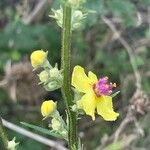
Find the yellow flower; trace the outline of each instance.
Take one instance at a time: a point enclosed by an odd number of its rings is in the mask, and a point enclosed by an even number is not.
[[[46,61],[47,54],[48,53],[43,51],[43,50],[38,50],[34,51],[31,55],[30,60],[31,58],[31,63],[34,68],[36,68],[40,66]]]
[[[46,117],[53,113],[56,109],[56,103],[51,100],[46,100],[48,101],[44,101],[41,106],[41,113],[43,117]]]
[[[116,84],[108,83],[108,77],[105,77],[101,78],[98,80],[96,75],[92,72],[90,71],[88,72],[88,76],[85,74],[84,69],[80,66],[75,66],[72,75],[72,85],[80,92],[84,93],[80,100],[77,101],[77,104],[79,108],[84,110],[86,114],[91,116],[94,121],[95,119],[95,114],[96,112],[104,118],[104,120],[108,121],[112,121],[116,120],[119,115],[118,113],[114,112],[113,107],[112,101],[112,97],[108,95],[110,95],[112,91],[112,88],[116,86]]]

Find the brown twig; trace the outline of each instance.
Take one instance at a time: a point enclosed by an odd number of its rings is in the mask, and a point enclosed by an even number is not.
[[[102,19],[114,33],[117,37],[121,44],[123,45],[127,52],[129,56],[131,65],[133,69],[136,81],[136,87],[139,89],[141,89],[141,77],[139,72],[137,68],[137,65],[136,65],[134,53],[133,53],[134,51],[129,45],[125,39],[121,36],[119,31],[117,30],[115,26],[107,17],[103,16],[102,15]]]
[[[51,0],[39,0],[39,1],[36,5],[32,12],[31,12],[22,18],[22,19],[25,24],[29,24],[35,21],[35,20],[39,19],[39,16],[43,16],[42,15],[44,11],[46,7],[47,9],[47,6],[53,1]]]
[[[126,117],[124,119],[121,123],[120,125],[115,132],[113,136],[114,138],[114,142],[115,142],[119,139],[119,135],[122,133],[129,123],[133,121],[134,119],[133,112],[132,114],[132,110],[129,106]]]

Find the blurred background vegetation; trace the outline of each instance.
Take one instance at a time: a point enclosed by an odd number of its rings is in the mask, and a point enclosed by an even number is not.
[[[87,0],[81,9],[89,13],[83,23],[82,27],[73,33],[72,42],[72,66],[79,64],[82,66],[86,66],[86,70],[91,70],[101,77],[105,75],[111,78],[112,81],[116,81],[117,85],[117,90],[121,91],[114,100],[115,108],[120,114],[119,119],[115,122],[106,122],[98,117],[94,123],[87,117],[79,121],[80,136],[87,150],[101,149],[110,150],[128,149],[133,150],[148,150],[150,146],[150,113],[149,109],[150,83],[150,0]],[[60,0],[1,0],[0,3],[0,87],[0,113],[3,118],[18,125],[24,127],[19,123],[22,121],[45,127],[47,126],[47,122],[42,120],[40,112],[40,105],[45,98],[53,99],[59,101],[58,106],[62,113],[65,111],[62,105],[61,95],[59,90],[54,92],[47,93],[43,88],[37,85],[38,81],[29,63],[29,56],[33,50],[41,49],[49,51],[49,60],[54,65],[57,61],[60,65],[61,39],[61,30],[57,25],[53,19],[48,17],[51,12],[51,8],[59,9]],[[15,136],[20,143],[19,150],[40,150],[49,148],[33,140],[25,137],[13,131],[6,129],[9,139],[11,139]],[[115,134],[120,125],[125,120],[129,107],[134,105],[134,119],[126,126],[121,130],[117,142],[111,144]],[[140,76],[141,82],[140,81],[141,88],[138,92],[136,89],[136,82],[135,73],[137,71]],[[119,37],[117,33],[110,28],[110,24],[115,27],[120,35]],[[135,63],[136,71],[133,71],[131,60]],[[120,36],[126,41],[125,46],[120,40]],[[109,21],[108,25],[105,19]],[[129,52],[126,45],[129,46]],[[47,137],[53,140],[53,137]]]

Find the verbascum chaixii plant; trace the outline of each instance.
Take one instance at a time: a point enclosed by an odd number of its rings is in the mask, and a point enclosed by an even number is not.
[[[93,72],[89,71],[87,76],[84,71],[82,67],[78,65],[74,67],[72,74],[71,72],[70,65],[71,59],[70,55],[71,51],[71,35],[73,31],[79,28],[82,24],[82,20],[86,18],[87,13],[83,12],[80,6],[85,1],[81,0],[63,0],[62,6],[57,10],[52,9],[54,15],[50,15],[50,17],[54,18],[59,26],[62,28],[62,36],[61,65],[61,69],[59,69],[57,64],[53,67],[50,63],[47,58],[48,52],[43,50],[38,50],[34,51],[31,55],[31,63],[33,67],[33,71],[39,68],[41,72],[38,75],[40,80],[39,84],[42,84],[47,91],[53,91],[57,89],[61,88],[63,98],[66,110],[67,115],[65,121],[61,116],[57,108],[57,103],[52,100],[45,100],[41,105],[41,113],[44,119],[52,119],[48,126],[51,130],[50,133],[56,137],[63,138],[68,142],[68,146],[70,150],[81,150],[82,148],[80,140],[78,136],[77,127],[77,122],[79,115],[84,114],[91,116],[93,121],[95,120],[96,114],[101,116],[104,120],[109,121],[115,121],[119,115],[119,113],[116,113],[113,108],[112,98],[114,97],[113,90],[117,84],[109,82],[108,77],[101,77],[99,80]]]

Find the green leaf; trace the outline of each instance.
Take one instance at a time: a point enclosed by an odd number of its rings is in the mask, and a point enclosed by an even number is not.
[[[114,97],[120,93],[120,91],[118,91],[114,93],[109,96]]]
[[[37,126],[24,122],[20,122],[21,124],[35,130],[47,135],[50,135],[57,138],[63,139],[63,138],[60,134],[52,132],[50,130]]]

